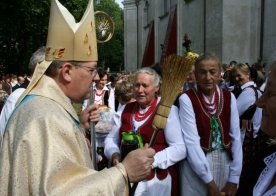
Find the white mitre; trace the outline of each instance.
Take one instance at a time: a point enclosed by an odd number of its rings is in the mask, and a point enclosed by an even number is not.
[[[28,87],[21,96],[15,105],[18,105],[24,98],[34,87],[37,84],[52,62],[53,60],[64,61],[98,61],[97,49],[97,45],[95,27],[94,11],[93,0],[89,0],[89,2],[85,12],[80,22],[76,23],[75,19],[69,11],[57,0],[52,0],[51,6],[47,40],[45,60],[36,66],[32,79]]]
[[[53,60],[68,61],[72,60],[79,61],[98,61],[97,50],[97,45],[95,28],[94,15],[93,0],[90,0],[86,10],[80,22],[76,23],[74,18],[71,14],[64,6],[60,4],[58,0],[53,0],[51,6],[51,10],[49,22],[48,33],[46,48],[46,60]]]

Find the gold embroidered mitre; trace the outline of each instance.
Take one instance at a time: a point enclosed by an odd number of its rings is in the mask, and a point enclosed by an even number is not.
[[[80,22],[76,23],[74,18],[70,12],[57,0],[52,0],[50,15],[46,48],[46,60],[51,60],[68,61],[72,60],[79,61],[98,61],[97,50],[97,45],[95,27],[94,13],[93,0],[90,0],[87,7],[85,12]]]
[[[46,49],[45,60],[37,65],[35,70],[31,81],[27,88],[17,101],[16,105],[18,105],[30,92],[36,85],[49,67],[53,60],[64,61],[98,61],[97,50],[97,45],[95,29],[93,0],[89,0],[89,2],[85,12],[80,22],[76,23],[74,18],[68,10],[64,6],[60,4],[58,0],[52,0],[51,6],[47,40]]]

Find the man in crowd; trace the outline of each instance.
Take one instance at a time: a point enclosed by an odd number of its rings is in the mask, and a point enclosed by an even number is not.
[[[15,107],[15,103],[16,103],[18,99],[25,90],[27,87],[29,83],[29,81],[27,81],[21,85],[11,93],[5,103],[1,112],[0,119],[0,146],[1,148],[2,140],[4,133],[5,127],[11,114]],[[31,78],[35,69],[36,65],[44,60],[45,60],[45,47],[42,47],[35,51],[30,59],[28,68],[29,70],[29,78]]]
[[[242,165],[242,150],[240,138],[239,117],[235,96],[229,92],[218,87],[218,83],[220,79],[221,68],[219,59],[215,55],[209,54],[204,54],[195,61],[195,75],[197,83],[195,87],[185,92],[179,99],[180,109],[179,113],[182,130],[184,134],[184,139],[187,149],[187,161],[184,161],[184,170],[181,174],[182,181],[182,194],[189,195],[220,195],[220,191],[226,193],[226,195],[235,195],[239,181]]]
[[[82,130],[89,127],[89,121],[96,122],[99,118],[98,105],[89,106],[90,113],[86,113],[80,121],[70,101],[81,103],[89,96],[89,90],[96,75],[97,52],[93,4],[93,0],[90,0],[86,11],[80,23],[76,24],[72,15],[56,0],[52,1],[45,60],[37,66],[31,82],[18,101],[18,106],[8,122],[0,155],[0,195],[123,195],[128,194],[128,181],[133,182],[142,180],[150,173],[154,154],[154,150],[146,147],[132,152],[127,156],[123,162],[109,169],[105,169],[100,172],[95,171],[89,155],[89,151]]]

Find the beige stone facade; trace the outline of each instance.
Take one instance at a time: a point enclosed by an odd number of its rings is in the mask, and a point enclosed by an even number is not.
[[[145,59],[155,63],[160,61],[162,57],[162,46],[166,50],[170,49],[178,54],[183,54],[184,50],[182,45],[184,36],[186,33],[192,38],[192,50],[198,53],[205,52],[214,52],[221,58],[223,63],[228,63],[232,60],[243,62],[253,63],[259,60],[268,63],[276,59],[276,26],[274,23],[276,4],[276,0],[178,0],[123,0],[124,9],[125,36],[125,42],[124,63],[127,70],[133,71],[141,67],[145,63]],[[176,10],[176,24],[175,29],[171,29],[171,35],[167,29],[172,28],[172,13]],[[175,39],[176,46],[169,43],[169,40]],[[154,36],[149,41],[150,33],[153,29]],[[148,50],[149,46],[154,47],[153,51]],[[152,56],[149,52],[153,52]],[[177,33],[173,34],[174,30]]]

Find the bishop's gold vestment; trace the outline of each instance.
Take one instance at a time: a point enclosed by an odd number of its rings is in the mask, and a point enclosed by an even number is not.
[[[126,195],[128,191],[127,185],[126,172],[124,166],[120,163],[118,167],[115,167],[98,172],[92,169],[92,162],[89,155],[89,151],[86,144],[84,136],[73,119],[79,122],[77,115],[69,100],[60,89],[52,78],[44,75],[38,84],[31,92],[34,96],[29,100],[22,104],[14,113],[7,125],[2,148],[0,152],[0,195],[82,195],[105,195],[109,196],[114,195]]]

